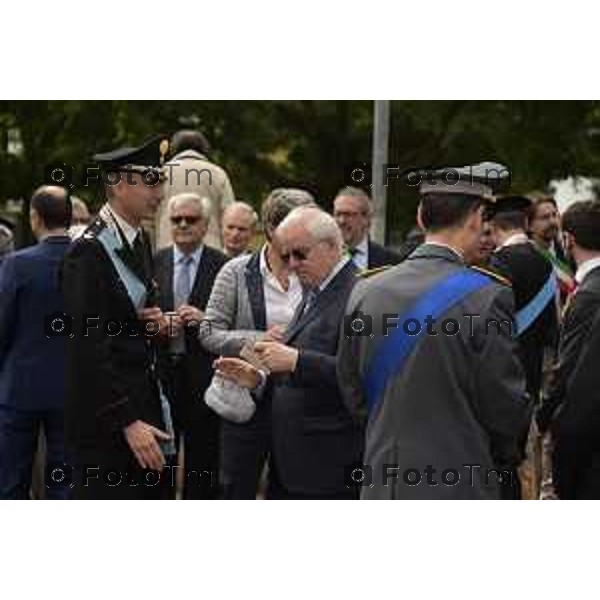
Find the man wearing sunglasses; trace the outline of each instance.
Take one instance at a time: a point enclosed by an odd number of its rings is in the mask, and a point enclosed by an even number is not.
[[[159,305],[164,312],[170,314],[173,324],[178,330],[176,336],[164,341],[160,348],[160,370],[171,405],[177,446],[183,436],[185,469],[183,497],[187,499],[215,499],[218,494],[219,417],[203,403],[204,393],[211,381],[213,356],[204,351],[198,339],[198,330],[204,326],[204,312],[216,275],[227,259],[220,251],[203,244],[210,218],[210,207],[207,200],[189,192],[173,196],[169,201],[168,209],[173,245],[159,251],[155,258],[155,272],[159,289]],[[172,498],[176,489],[172,486],[170,490]]]
[[[278,227],[276,233],[282,256],[305,288],[305,295],[281,341],[263,341],[255,343],[255,349],[269,371],[265,393],[272,393],[272,438],[273,442],[271,468],[273,484],[270,496],[276,499],[352,499],[357,497],[356,491],[346,486],[344,478],[345,469],[358,461],[361,455],[362,437],[360,428],[353,422],[342,401],[336,375],[336,354],[345,303],[356,281],[356,266],[343,252],[343,237],[333,217],[316,207],[295,208]],[[242,386],[253,387],[259,384],[260,376],[254,368],[239,359],[223,358],[215,362],[216,369]]]

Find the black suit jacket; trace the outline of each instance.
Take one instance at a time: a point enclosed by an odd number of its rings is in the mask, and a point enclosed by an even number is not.
[[[344,406],[337,380],[336,369],[336,355],[346,300],[357,279],[355,265],[350,260],[318,296],[303,316],[294,319],[288,328],[284,342],[300,350],[295,373],[275,379],[272,402],[273,456],[279,477],[286,490],[294,494],[313,495],[330,495],[348,492],[344,480],[344,469],[360,459],[362,451],[362,433]]]
[[[135,308],[119,275],[97,236],[107,225],[99,217],[88,229],[86,233],[72,244],[66,254],[62,267],[62,287],[65,311],[74,321],[73,337],[66,337],[65,422],[66,438],[76,457],[99,456],[107,466],[120,464],[124,456],[132,456],[123,434],[123,428],[138,419],[164,430],[164,425],[155,367],[155,339],[142,334]],[[123,259],[146,286],[150,305],[154,291],[152,279],[126,244],[122,253]],[[109,320],[120,323],[119,335],[108,335],[117,331],[114,325],[107,329]],[[146,239],[146,262],[150,262],[149,246]],[[94,317],[86,333],[86,317]]]
[[[600,371],[597,360],[600,355],[600,268],[596,268],[587,275],[578,289],[564,316],[559,347],[559,359],[554,372],[545,406],[547,412],[553,412],[551,427],[555,444],[554,462],[555,482],[560,498],[600,498],[600,400],[598,394],[600,387]]]
[[[223,253],[209,246],[204,246],[190,295],[189,304],[204,311],[210,295],[216,275],[227,259]],[[212,363],[214,356],[206,352],[199,343],[196,330],[186,330],[186,354],[184,360],[190,384],[195,392],[202,395],[210,383],[212,375]],[[154,264],[154,269],[159,291],[159,305],[164,312],[173,311],[174,307],[174,269],[173,258],[174,250],[172,245],[160,251],[155,255]],[[165,342],[160,347],[161,367],[168,351],[168,346]]]
[[[397,264],[401,261],[401,257],[395,253],[381,245],[369,239],[368,248],[368,268],[370,269],[388,265],[393,265]]]
[[[551,265],[535,248],[531,243],[526,242],[503,247],[493,253],[490,259],[490,265],[511,281],[515,300],[515,313],[526,306],[542,288],[547,281],[553,270]],[[527,383],[527,390],[538,403],[542,377],[543,355],[545,346],[551,343],[551,333],[557,318],[557,308],[553,298],[538,317],[524,333],[519,337],[519,347],[520,355],[526,375]]]

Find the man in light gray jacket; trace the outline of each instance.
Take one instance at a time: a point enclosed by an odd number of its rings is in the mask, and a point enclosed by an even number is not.
[[[169,222],[168,203],[170,198],[181,193],[194,193],[202,198],[206,198],[210,206],[209,224],[204,243],[218,249],[222,249],[221,225],[221,217],[226,206],[234,201],[234,193],[228,176],[225,170],[207,158],[211,147],[202,133],[192,130],[181,130],[174,134],[170,143],[170,153],[172,157],[165,166],[166,181],[163,186],[164,196],[157,217],[157,250],[172,245],[171,227]]]

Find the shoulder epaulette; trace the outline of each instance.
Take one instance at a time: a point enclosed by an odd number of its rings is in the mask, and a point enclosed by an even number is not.
[[[470,268],[490,277],[491,278],[500,283],[507,286],[512,287],[512,283],[509,279],[490,269],[474,265],[471,265]]]
[[[375,274],[382,273],[388,269],[393,265],[384,265],[376,268],[368,269],[363,270],[357,273],[357,277],[364,278],[368,278]]]
[[[101,231],[107,226],[104,220],[98,217],[87,227],[87,228],[84,232],[81,237],[87,240],[94,239],[97,235]]]

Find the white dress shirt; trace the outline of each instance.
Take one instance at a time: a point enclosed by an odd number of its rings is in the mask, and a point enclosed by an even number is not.
[[[265,304],[267,329],[277,324],[285,327],[290,323],[298,305],[302,299],[303,292],[302,287],[295,273],[290,273],[288,277],[288,288],[286,291],[277,278],[268,267],[266,257],[266,244],[261,250],[259,262],[259,267],[263,280],[263,285]]]
[[[131,225],[113,209],[110,205],[106,204],[101,211],[101,217],[104,210],[108,211],[124,235],[127,241],[132,248],[134,241],[141,229],[140,227],[136,228]]]
[[[531,242],[527,235],[523,232],[517,232],[508,237],[498,248],[503,248],[509,246],[521,244]]]
[[[333,268],[329,275],[323,281],[318,287],[316,291],[319,293],[322,293],[334,278],[345,266],[351,260],[348,256],[343,256]]]

